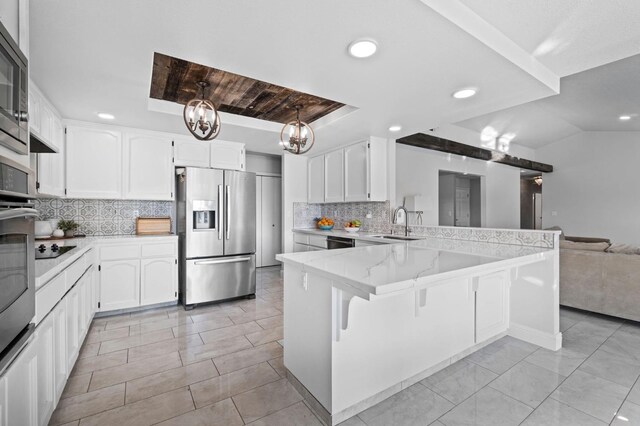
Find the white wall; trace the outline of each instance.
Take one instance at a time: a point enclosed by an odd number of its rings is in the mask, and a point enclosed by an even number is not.
[[[293,251],[293,235],[292,230],[294,226],[293,207],[293,202],[307,202],[307,167],[308,157],[301,155],[297,155],[285,153],[282,158],[282,173],[283,189],[282,194],[283,210],[283,245],[284,253],[288,253]]]
[[[275,174],[280,175],[282,172],[282,157],[280,156],[248,152],[246,155],[246,171],[258,174]]]
[[[438,203],[438,176],[439,170],[445,170],[484,176],[485,205],[484,209],[486,216],[483,221],[485,227],[518,229],[520,225],[520,172],[518,168],[490,162],[468,158],[464,160],[460,156],[447,154],[435,151],[398,144],[396,148],[396,199],[392,204],[392,208],[401,205],[404,196],[421,194],[422,206],[415,206],[424,211],[423,225],[438,225],[439,208]]]
[[[478,132],[454,125],[444,125],[437,128],[432,132],[424,132],[426,133],[435,136],[478,147],[485,148]],[[536,154],[534,149],[523,146],[517,144],[517,138],[510,144],[510,148],[508,154],[517,157],[524,158],[530,160],[536,160],[535,156]]]
[[[638,162],[640,158],[640,132],[585,132],[564,139],[536,150],[536,159],[554,165],[554,173],[543,174],[543,228],[556,225],[562,227],[567,235],[610,238],[614,242],[618,242],[640,245],[640,191]]]

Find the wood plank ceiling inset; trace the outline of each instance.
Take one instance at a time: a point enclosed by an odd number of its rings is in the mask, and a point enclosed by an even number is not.
[[[295,105],[299,104],[303,105],[300,115],[300,119],[310,123],[344,106],[344,104],[236,74],[183,60],[155,52],[154,55],[150,94],[151,98],[175,102],[184,105],[196,96],[200,96],[200,90],[196,82],[207,81],[211,86],[205,90],[205,97],[212,101],[219,111],[280,123],[285,123],[295,119]]]

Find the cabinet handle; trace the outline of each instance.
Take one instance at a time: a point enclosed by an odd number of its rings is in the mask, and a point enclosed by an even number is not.
[[[230,229],[229,225],[230,215],[230,186],[226,184],[226,195],[225,199],[226,209],[225,226],[226,230],[226,239],[229,240],[230,238]]]
[[[216,226],[218,230],[218,239],[220,240],[223,238],[222,233],[222,229],[220,226],[220,216],[222,213],[222,202],[223,194],[222,185],[218,185],[218,206],[216,214]]]
[[[216,264],[233,263],[246,262],[251,260],[251,257],[242,257],[244,258],[225,259],[215,260],[199,261],[195,261],[194,264],[197,265],[212,265]]]

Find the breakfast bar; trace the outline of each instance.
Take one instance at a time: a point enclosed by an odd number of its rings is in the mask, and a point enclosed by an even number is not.
[[[277,258],[284,263],[284,362],[289,378],[326,424],[337,424],[366,409],[505,335],[509,335],[552,350],[560,349],[558,286],[558,254],[557,235],[549,247],[441,238],[426,238],[414,241],[347,249],[282,254]]]

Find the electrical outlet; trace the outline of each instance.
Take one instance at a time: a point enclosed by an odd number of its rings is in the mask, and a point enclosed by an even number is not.
[[[551,216],[555,216],[554,217],[558,215],[557,211],[552,211],[551,214]]]
[[[138,217],[139,215],[139,210],[135,210],[134,209],[133,214],[134,217]]]
[[[366,216],[364,216],[368,219],[371,219],[372,218],[372,214],[371,212],[367,212]]]

